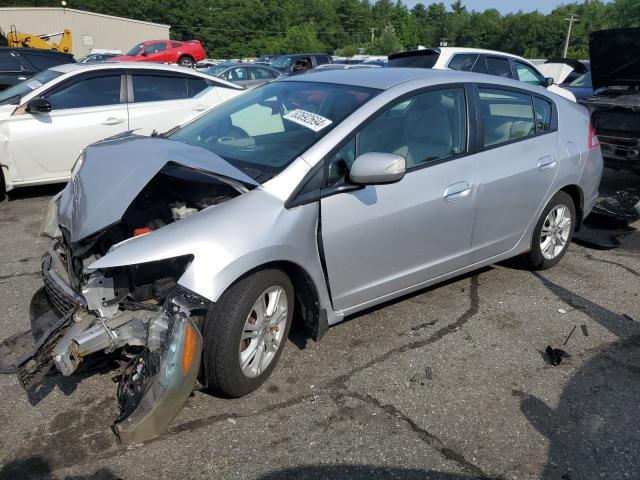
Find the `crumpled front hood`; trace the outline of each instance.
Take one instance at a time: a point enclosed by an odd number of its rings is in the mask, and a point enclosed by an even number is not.
[[[157,138],[131,136],[126,138],[99,142],[88,147],[84,153],[84,160],[80,168],[71,178],[62,193],[58,203],[58,214],[59,224],[69,232],[71,242],[77,242],[121,220],[122,215],[138,194],[168,162],[209,172],[238,181],[250,186],[259,185],[253,179],[218,156],[207,150],[179,142]]]
[[[640,57],[638,53],[640,49],[640,28],[621,28],[592,32],[589,37],[589,45],[592,76],[592,83],[594,90],[603,87],[640,85]]]

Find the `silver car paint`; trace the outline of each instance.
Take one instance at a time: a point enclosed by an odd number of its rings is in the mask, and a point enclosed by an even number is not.
[[[418,89],[442,84],[481,83],[507,86],[540,94],[539,90],[516,81],[471,73],[402,69],[332,71],[306,74],[287,81],[317,81],[374,86],[386,89],[347,118],[277,176],[252,191],[146,235],[123,242],[91,266],[92,270],[139,263],[190,253],[195,257],[179,283],[215,302],[228,286],[245,273],[269,262],[286,261],[298,265],[308,273],[318,290],[320,308],[327,309],[329,324],[367,307],[528,250],[536,220],[551,196],[565,186],[579,184],[584,194],[583,214],[588,214],[595,200],[602,167],[599,148],[587,149],[587,110],[556,95],[545,93],[558,107],[559,133],[524,139],[510,152],[504,153],[504,145],[489,151],[496,158],[514,160],[512,155],[524,152],[528,143],[535,143],[536,155],[557,157],[553,175],[544,172],[550,186],[537,190],[531,204],[517,209],[523,218],[519,239],[509,230],[505,235],[511,243],[505,241],[489,257],[472,259],[472,238],[488,238],[492,227],[486,222],[481,231],[472,231],[476,218],[475,209],[486,186],[475,168],[477,154],[438,164],[438,176],[433,167],[410,172],[398,184],[372,186],[359,191],[339,194],[323,199],[322,225],[324,242],[333,235],[348,235],[353,221],[366,211],[369,216],[359,237],[379,237],[376,254],[396,258],[400,266],[394,274],[370,279],[368,265],[359,264],[360,270],[352,272],[354,261],[342,266],[337,259],[349,253],[356,256],[364,251],[362,245],[334,244],[325,253],[329,269],[329,284],[333,287],[347,278],[342,294],[331,302],[321,266],[317,242],[318,202],[288,209],[283,204],[296,189],[308,171],[372,114],[394,99]],[[424,222],[425,214],[430,215],[433,231],[445,227],[442,235],[432,234],[419,252],[393,242],[397,223]],[[400,206],[391,207],[391,200],[403,201],[399,192],[425,193],[417,172],[432,172],[424,177],[434,189],[430,198],[413,198],[405,206],[420,206],[403,212]],[[448,186],[461,181],[467,182],[472,189],[459,201],[449,203],[450,211],[446,214],[442,195]],[[508,182],[498,186],[493,201],[495,207],[500,192],[508,193]],[[568,144],[573,144],[579,152],[578,156],[568,154]],[[509,196],[503,199],[502,209],[511,209]],[[548,151],[538,145],[542,138],[549,142]],[[382,211],[378,210],[378,199],[386,199]],[[424,227],[415,231],[422,234],[430,230]],[[524,180],[512,189],[523,189]],[[429,258],[417,257],[430,252],[434,252]],[[500,176],[489,168],[488,175]],[[455,252],[446,249],[457,244]],[[462,224],[465,231],[456,230]],[[417,238],[409,246],[416,246]]]

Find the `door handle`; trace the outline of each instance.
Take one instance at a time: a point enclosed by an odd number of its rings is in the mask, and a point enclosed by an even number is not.
[[[543,170],[552,169],[556,167],[557,163],[555,159],[550,156],[546,156],[541,158],[538,160],[538,169],[542,171]]]
[[[198,105],[193,108],[194,111],[203,111],[207,109],[207,106],[205,105]]]
[[[101,123],[104,125],[113,126],[111,125],[116,125],[120,124],[124,122],[124,119],[122,118],[110,117],[103,122]]]
[[[471,190],[471,185],[464,181],[462,181],[451,185],[446,189],[443,196],[446,202],[450,202],[466,197],[470,194]]]

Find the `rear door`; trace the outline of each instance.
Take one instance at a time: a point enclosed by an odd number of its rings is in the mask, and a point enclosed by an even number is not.
[[[210,88],[204,78],[192,75],[151,69],[137,70],[131,69],[128,76],[130,87],[131,97],[128,104],[129,120],[129,128],[141,134],[148,135],[154,131],[161,132],[168,130],[205,110],[221,100],[216,88]]]
[[[42,96],[50,101],[52,109],[50,113],[29,113],[25,111],[24,105],[17,109],[11,118],[9,126],[10,139],[9,145],[22,181],[44,181],[67,178],[73,165],[81,152],[87,145],[111,136],[124,132],[128,129],[127,108],[122,70],[102,71],[79,75],[52,87],[49,91],[44,92]]]
[[[553,103],[545,97],[533,95],[523,90],[488,85],[479,87],[477,97],[481,120],[480,152],[476,154],[477,159],[479,187],[471,256],[472,264],[506,252],[515,247],[531,222],[536,220],[536,215],[557,173],[558,149],[557,116]]]

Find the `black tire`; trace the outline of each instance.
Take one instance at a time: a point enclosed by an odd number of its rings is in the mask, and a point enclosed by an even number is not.
[[[232,397],[241,397],[257,389],[271,374],[284,348],[291,324],[294,304],[294,290],[289,277],[280,270],[271,269],[259,271],[240,280],[226,291],[206,317],[203,331],[204,349],[203,353],[204,371],[208,387],[215,392]],[[259,296],[273,286],[280,286],[287,295],[287,313],[283,336],[273,358],[267,367],[257,376],[250,378],[243,373],[240,363],[241,338],[248,318]]]
[[[7,201],[8,201],[8,197],[5,186],[4,176],[1,165],[0,166],[0,203]]]
[[[544,270],[552,267],[560,261],[565,254],[572,239],[577,219],[575,207],[573,200],[567,193],[560,191],[553,196],[543,210],[539,218],[533,233],[530,251],[524,257],[526,263],[529,268],[533,270]],[[544,257],[541,247],[541,235],[543,227],[551,210],[561,205],[565,205],[569,210],[571,215],[571,224],[568,238],[561,252],[551,259]]]
[[[178,64],[185,67],[190,68],[194,68],[194,64],[195,64],[194,60],[191,56],[187,55],[182,55],[178,60]]]

